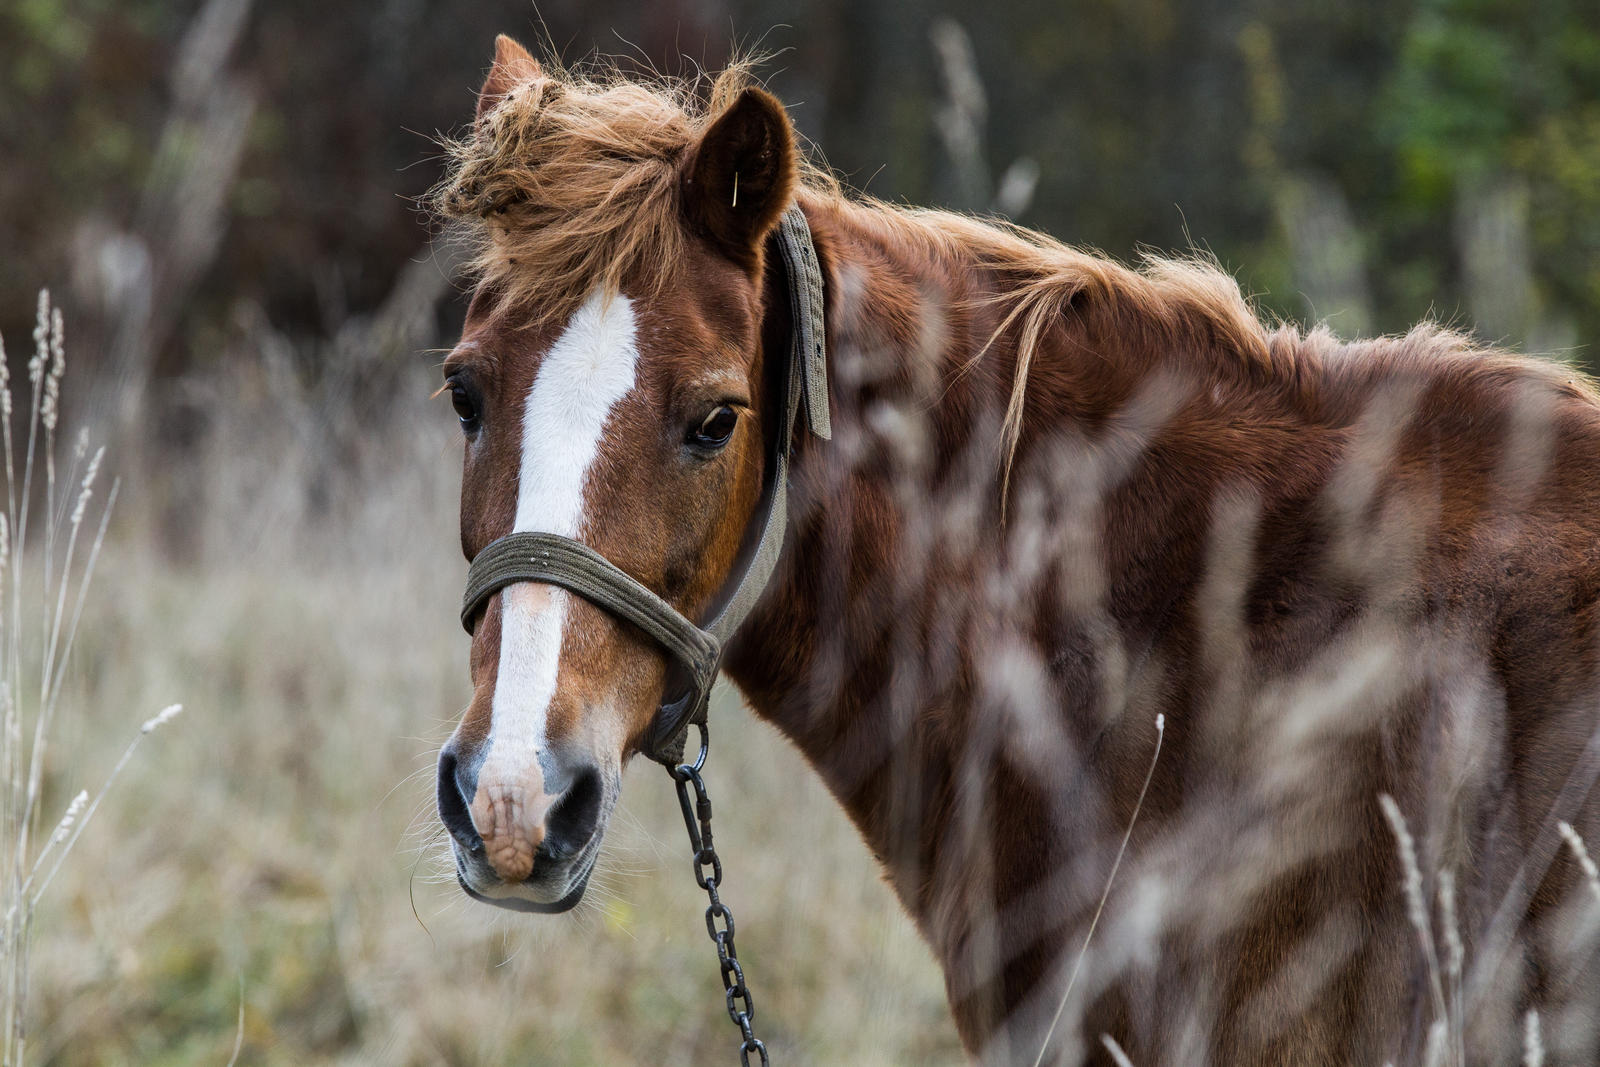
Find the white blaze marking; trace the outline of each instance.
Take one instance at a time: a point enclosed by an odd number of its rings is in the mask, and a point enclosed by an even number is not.
[[[583,519],[584,491],[611,410],[633,388],[638,354],[631,301],[619,294],[608,299],[596,292],[578,309],[543,361],[525,401],[515,531],[539,531],[577,538]],[[498,672],[492,704],[488,755],[479,780],[510,785],[529,773],[546,741],[546,715],[556,687],[568,592],[538,583],[516,583],[501,590],[501,630]]]

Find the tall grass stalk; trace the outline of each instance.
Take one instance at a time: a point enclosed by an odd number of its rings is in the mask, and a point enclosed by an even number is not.
[[[1402,887],[1408,907],[1408,915],[1417,934],[1425,957],[1433,1004],[1435,1025],[1444,1024],[1450,1017],[1441,971],[1414,840],[1396,801],[1389,794],[1380,794],[1378,799],[1383,812],[1393,831],[1402,868]],[[1433,1042],[1434,1031],[1430,1030],[1430,1047]]]
[[[105,451],[97,449],[84,471],[70,515],[55,456],[65,358],[63,317],[41,290],[28,375],[30,396],[26,450],[19,470],[12,423],[13,399],[4,346],[0,340],[0,441],[3,445],[6,484],[5,513],[0,518],[0,734],[0,839],[10,843],[3,861],[0,897],[0,983],[3,987],[3,1031],[0,1035],[0,1065],[16,1067],[26,1061],[30,948],[35,911],[44,893],[143,737],[172,719],[182,708],[174,704],[144,722],[98,791],[79,790],[65,806],[39,848],[45,801],[45,759],[60,700],[65,669],[116,498],[117,484],[107,494],[84,559],[78,557]],[[36,580],[25,565],[35,469],[43,466],[44,548]],[[87,435],[81,435],[67,473],[73,479],[87,452]]]
[[[1050,1042],[1072,992],[1125,853],[1159,759],[1164,736],[1165,714],[1158,714],[1155,721],[1156,741],[1150,764],[1127,827],[1116,854],[1103,891],[1055,1013],[1046,1032],[1033,1066],[1040,1067],[1050,1046]]]

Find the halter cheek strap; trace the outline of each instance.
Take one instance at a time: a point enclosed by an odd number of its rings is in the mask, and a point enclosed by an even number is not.
[[[469,634],[489,597],[506,586],[523,581],[543,582],[565,588],[639,628],[662,646],[687,675],[688,691],[662,701],[641,749],[670,768],[681,762],[687,726],[705,721],[709,699],[726,644],[743,623],[769,583],[781,553],[786,527],[786,491],[793,434],[803,406],[807,427],[819,438],[831,438],[826,377],[822,278],[808,224],[798,206],[791,206],[782,216],[774,238],[786,276],[793,320],[787,365],[779,380],[782,392],[779,424],[769,443],[767,477],[757,515],[761,530],[740,576],[714,615],[703,627],[695,625],[655,593],[580,541],[549,533],[515,532],[488,544],[471,562],[461,610],[461,622]]]

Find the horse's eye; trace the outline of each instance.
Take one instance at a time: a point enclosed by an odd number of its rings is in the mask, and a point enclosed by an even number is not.
[[[688,442],[702,449],[712,450],[721,448],[726,445],[732,434],[737,422],[737,413],[731,406],[721,406],[708,415],[699,426],[690,431]]]
[[[479,416],[477,406],[471,393],[462,385],[458,383],[452,383],[449,387],[453,407],[464,430],[470,432],[477,427]]]

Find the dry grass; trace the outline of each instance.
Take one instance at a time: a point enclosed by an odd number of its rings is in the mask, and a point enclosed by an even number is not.
[[[222,361],[231,376],[182,383],[184,411],[205,413],[184,447],[131,447],[127,484],[58,699],[75,714],[57,719],[39,781],[43,812],[67,811],[82,785],[105,780],[122,755],[138,714],[180,696],[192,710],[184,725],[139,755],[39,906],[29,981],[30,1060],[58,1064],[230,1063],[259,1064],[556,1064],[726,1062],[735,1052],[671,783],[653,764],[632,770],[588,899],[571,917],[514,917],[467,902],[452,882],[432,808],[433,761],[467,697],[466,644],[453,611],[465,571],[455,532],[459,437],[424,370],[389,372],[399,387],[372,387],[359,369],[307,388],[264,335]],[[961,1058],[937,969],[851,827],[796,752],[724,696],[714,711],[714,749],[706,777],[717,804],[717,838],[762,1035],[782,1063],[955,1063]],[[1085,884],[1110,887],[1057,1033],[1076,1036],[1084,1004],[1112,982],[1149,966],[1166,921],[1226,931],[1242,898],[1309,854],[1314,835],[1226,822],[1238,813],[1201,808],[1119,865],[1110,850],[1083,857]],[[1405,879],[1393,891],[1408,904],[1428,986],[1426,1046],[1408,1063],[1461,1064],[1474,1027],[1489,1026],[1530,1065],[1596,1046],[1591,997],[1582,992],[1524,1013],[1470,984],[1484,954],[1442,859],[1426,812],[1383,798]],[[1301,671],[1250,695],[1244,707],[1263,728],[1247,791],[1290,817],[1307,783],[1325,781],[1326,750],[1405,676],[1393,636],[1378,618]],[[1560,837],[1585,874],[1582,894],[1554,915],[1576,982],[1591,973],[1600,931],[1600,879],[1575,829]],[[1240,646],[1230,566],[1251,512],[1219,510],[1213,596],[1215,655]],[[1209,988],[1140,1008],[1179,1020],[1171,1062],[1193,1062],[1213,1021]],[[1308,989],[1321,988],[1350,936],[1335,914],[1294,965]],[[1017,544],[1042,535],[1042,501],[1031,490],[1018,495]],[[1048,707],[1013,657],[1019,716]],[[931,500],[926,525],[971,526],[972,512]],[[1080,1035],[1117,1059],[1150,1062],[1095,1033]],[[1220,827],[1231,835],[1225,863],[1205,862]],[[1060,463],[1061,478],[1098,478],[1081,463]]]
[[[3,344],[0,348],[0,435],[6,491],[4,513],[0,515],[0,747],[0,909],[0,1061],[9,1067],[30,1062],[31,1021],[29,1012],[36,915],[75,846],[143,739],[180,713],[182,705],[170,705],[132,731],[123,705],[124,731],[133,734],[94,794],[80,788],[58,807],[47,771],[58,759],[63,683],[116,493],[114,485],[94,522],[91,513],[105,448],[89,456],[87,433],[80,435],[64,472],[58,472],[57,441],[66,359],[63,315],[42,290],[38,302],[33,354],[27,365],[25,448],[15,436],[13,392]],[[81,711],[69,698],[64,710]]]
[[[432,808],[433,758],[467,696],[466,648],[453,610],[465,570],[455,538],[457,441],[448,411],[426,404],[430,381],[407,374],[391,415],[376,426],[348,427],[344,397],[306,393],[281,369],[252,358],[229,380],[188,383],[189,399],[208,411],[211,429],[179,459],[150,452],[134,469],[84,621],[65,696],[88,713],[63,723],[46,780],[53,798],[105,773],[128,736],[123,712],[181,694],[191,711],[183,726],[136,759],[42,907],[33,966],[35,1059],[56,1064],[228,1063],[243,1019],[239,1063],[561,1064],[727,1060],[735,1049],[669,778],[652,765],[632,769],[590,899],[568,918],[508,917],[468,902],[444,875]],[[718,837],[762,1035],[786,1063],[958,1062],[938,971],[838,808],[786,743],[725,698],[714,711],[715,746],[706,778],[717,802]]]

